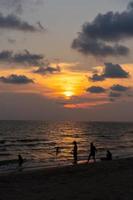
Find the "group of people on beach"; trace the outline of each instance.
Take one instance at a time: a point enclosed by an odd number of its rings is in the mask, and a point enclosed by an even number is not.
[[[94,160],[95,163],[96,159],[95,157],[97,150],[94,144],[91,142],[90,145],[90,150],[88,158],[88,163],[91,158]],[[73,152],[72,150],[73,156],[73,163],[76,164],[77,164],[78,158],[77,160],[78,154],[78,148],[77,143],[75,140],[73,143]],[[108,150],[107,149],[106,156],[107,157],[102,157],[101,160],[112,160],[112,153]]]
[[[91,158],[92,158],[95,163],[96,160],[95,156],[97,151],[97,150],[94,144],[92,143],[90,143],[90,151],[88,157],[88,163]],[[73,157],[73,163],[76,164],[77,164],[78,158],[77,160],[78,156],[78,148],[77,143],[75,140],[73,143],[73,151],[72,149]],[[107,157],[102,157],[101,160],[112,160],[112,153],[108,150],[107,149],[106,156]]]
[[[89,162],[91,158],[92,158],[95,163],[96,161],[96,157],[95,157],[97,150],[94,144],[91,142],[90,145],[90,149],[88,157],[88,160],[87,161]],[[77,164],[78,160],[78,146],[76,141],[73,141],[73,147],[72,151],[73,157],[73,164]],[[112,160],[112,154],[108,149],[106,152],[106,157],[102,157],[101,160]],[[21,170],[21,168],[22,166],[24,161],[23,157],[19,154],[18,157],[18,165]],[[56,148],[56,158],[60,152],[60,148],[58,145]]]
[[[97,150],[94,144],[91,142],[90,145],[90,151],[88,157],[88,163],[91,158],[92,158],[95,163],[96,159],[95,157]],[[77,164],[77,157],[78,153],[77,149],[78,151],[77,143],[75,140],[73,143],[74,147],[73,145],[73,154],[74,164]],[[108,150],[107,149],[106,156],[107,157],[102,157],[101,160],[112,160],[112,153]]]
[[[96,161],[96,157],[95,157],[97,150],[94,144],[91,142],[90,145],[90,149],[87,161],[89,162],[91,158],[92,158],[95,163]],[[77,164],[78,158],[78,146],[76,141],[73,141],[73,148],[71,154],[72,152],[73,158],[73,164]],[[101,158],[101,160],[112,160],[112,154],[108,149],[106,152],[106,156]],[[60,152],[60,148],[58,145],[56,148],[56,158]]]

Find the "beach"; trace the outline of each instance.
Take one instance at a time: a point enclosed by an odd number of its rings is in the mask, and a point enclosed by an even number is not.
[[[53,168],[25,171],[16,171],[6,174],[0,174],[0,200],[62,200],[79,200],[83,199],[94,200],[128,200],[133,199],[133,158],[124,159],[109,161],[105,161],[94,163],[87,164],[87,163],[77,165],[73,166],[69,166]]]

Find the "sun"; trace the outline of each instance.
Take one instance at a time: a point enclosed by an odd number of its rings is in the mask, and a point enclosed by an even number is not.
[[[73,96],[74,94],[74,92],[72,91],[66,91],[65,90],[64,95],[69,98]]]

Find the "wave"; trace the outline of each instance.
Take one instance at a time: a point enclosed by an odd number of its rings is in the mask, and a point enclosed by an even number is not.
[[[0,153],[0,157],[3,157],[12,155],[13,154],[7,153]]]
[[[6,140],[0,140],[0,144],[5,144]]]

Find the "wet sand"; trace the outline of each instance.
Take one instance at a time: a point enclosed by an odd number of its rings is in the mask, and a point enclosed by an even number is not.
[[[49,169],[44,169],[28,171],[13,172],[9,174],[0,175],[0,200],[133,200],[133,158],[128,159],[117,160],[111,161],[104,161],[97,163],[86,164],[82,164],[75,166],[71,166]]]

